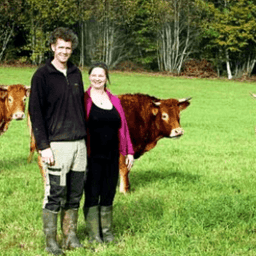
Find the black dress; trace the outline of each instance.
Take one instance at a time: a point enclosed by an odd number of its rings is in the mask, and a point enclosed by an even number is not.
[[[90,139],[90,156],[88,160],[88,170],[85,187],[85,207],[91,207],[96,205],[107,206],[112,205],[114,199],[119,173],[119,146],[118,131],[121,125],[121,119],[119,113],[114,107],[110,110],[100,108],[94,104],[92,105],[88,121],[88,127]]]
[[[97,158],[111,159],[118,153],[119,145],[118,134],[118,130],[121,124],[121,119],[118,112],[114,107],[110,110],[100,108],[93,103],[92,106],[89,117],[88,124],[89,133],[90,139],[90,151],[91,149],[90,157]]]

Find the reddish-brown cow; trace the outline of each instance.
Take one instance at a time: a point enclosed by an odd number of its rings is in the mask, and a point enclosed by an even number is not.
[[[155,147],[158,141],[162,138],[177,138],[183,135],[184,131],[180,126],[180,111],[184,110],[190,104],[189,100],[192,98],[182,99],[183,100],[169,99],[162,100],[143,94],[129,94],[125,95],[119,95],[126,117],[135,154],[135,158],[138,158],[146,152]],[[120,162],[120,192],[125,193],[129,191],[130,185],[128,176],[129,172],[125,164],[125,160],[124,156],[120,155],[119,164]],[[35,140],[32,135],[30,145],[30,154],[28,159],[29,163],[32,159],[33,154],[36,148]],[[38,156],[38,165],[45,182],[45,174],[40,156]]]
[[[25,105],[27,96],[29,95],[30,89],[25,86],[20,84],[16,84],[16,85],[5,86],[1,85],[0,88],[0,135],[7,131],[9,124],[12,120],[21,120],[25,118]]]
[[[162,100],[143,94],[128,94],[124,95],[120,95],[119,97],[125,113],[133,146],[135,153],[135,159],[139,158],[141,155],[155,147],[158,141],[162,138],[177,138],[183,135],[184,131],[180,126],[180,111],[184,110],[190,104],[189,100],[192,98],[182,99],[183,100],[169,99]],[[129,172],[126,167],[124,160],[124,157],[120,156],[120,192],[125,193],[129,191],[130,187],[129,178],[128,176]]]

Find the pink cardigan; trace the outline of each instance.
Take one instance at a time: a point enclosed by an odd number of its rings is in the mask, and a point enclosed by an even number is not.
[[[125,156],[129,154],[134,155],[133,145],[132,144],[126,119],[125,114],[123,109],[119,98],[111,93],[107,90],[106,91],[107,93],[111,102],[118,112],[120,116],[121,120],[121,126],[119,130],[119,152],[123,155]],[[85,92],[84,97],[86,112],[86,119],[88,120],[90,112],[92,105],[92,100],[90,96],[91,87],[89,87],[89,89]],[[90,150],[88,147],[88,154],[90,154]],[[88,138],[89,140],[89,134],[87,134]]]

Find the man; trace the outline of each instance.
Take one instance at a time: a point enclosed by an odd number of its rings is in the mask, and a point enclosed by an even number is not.
[[[81,72],[76,66],[69,61],[73,50],[75,49],[78,43],[78,39],[71,29],[59,27],[53,31],[50,37],[50,45],[54,55],[53,59],[47,61],[46,64],[38,69],[33,76],[31,84],[31,92],[29,106],[29,111],[34,135],[36,140],[37,148],[45,165],[46,173],[46,182],[42,216],[43,220],[44,231],[46,238],[46,250],[55,255],[62,255],[63,253],[56,241],[57,227],[57,214],[61,210],[61,224],[63,235],[63,245],[64,249],[82,247],[76,235],[78,214],[78,210],[83,192],[83,187],[87,155],[85,143],[86,132],[84,102],[83,98],[84,92]]]

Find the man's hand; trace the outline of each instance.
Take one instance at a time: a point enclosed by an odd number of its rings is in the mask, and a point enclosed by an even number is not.
[[[46,148],[48,149],[45,149],[41,151],[39,151],[40,155],[41,153],[42,161],[45,163],[51,166],[54,165],[55,161],[54,160],[53,154],[51,148]]]

